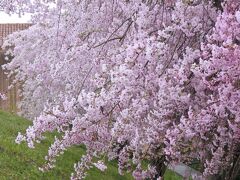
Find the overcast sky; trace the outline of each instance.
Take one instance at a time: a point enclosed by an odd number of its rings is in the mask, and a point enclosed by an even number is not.
[[[18,15],[14,15],[8,16],[10,15],[3,13],[5,12],[0,12],[0,23],[25,23],[29,22],[30,18],[30,15],[26,15],[23,17],[19,18]]]

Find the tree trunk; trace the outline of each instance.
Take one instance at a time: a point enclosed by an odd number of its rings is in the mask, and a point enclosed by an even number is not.
[[[153,179],[156,180],[160,177],[162,177],[162,180],[163,180],[163,177],[167,168],[168,167],[164,164],[165,160],[165,157],[163,157],[156,159],[152,160],[151,165],[156,167],[156,169],[157,173]]]

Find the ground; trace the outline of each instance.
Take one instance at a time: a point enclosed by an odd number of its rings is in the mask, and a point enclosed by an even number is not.
[[[25,119],[12,114],[0,111],[0,179],[21,179],[50,179],[70,179],[70,176],[73,171],[73,164],[79,160],[84,151],[84,147],[74,147],[70,149],[57,159],[56,167],[49,172],[45,173],[40,172],[37,167],[41,166],[44,162],[44,158],[47,153],[49,145],[53,142],[53,135],[47,135],[47,139],[44,140],[41,144],[37,144],[36,149],[29,149],[26,144],[21,144],[19,145],[15,143],[15,139],[19,131],[24,132],[27,127],[32,123]],[[132,179],[130,175],[120,176],[117,171],[117,166],[116,162],[109,162],[107,171],[102,172],[95,168],[90,171],[86,179],[91,180],[128,180]],[[165,175],[165,180],[180,180],[181,178],[177,175],[170,171],[167,171]]]

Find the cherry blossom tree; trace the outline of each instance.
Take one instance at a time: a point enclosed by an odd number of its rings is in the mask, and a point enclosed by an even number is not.
[[[201,45],[201,57],[197,66],[191,67],[192,73],[192,77],[188,82],[194,93],[192,94],[194,102],[190,107],[187,114],[180,119],[181,123],[168,132],[169,139],[174,139],[169,144],[169,149],[172,153],[172,157],[179,157],[179,152],[183,153],[182,159],[187,152],[180,152],[188,145],[191,156],[199,158],[204,164],[204,175],[213,174],[217,180],[221,178],[215,174],[220,174],[223,179],[236,179],[239,172],[240,162],[239,149],[240,133],[239,108],[240,110],[239,71],[240,32],[239,9],[240,3],[237,1],[227,1],[223,8],[223,12],[218,17],[211,35],[207,37],[207,42]],[[199,98],[205,101],[203,104],[199,104],[195,101]],[[194,81],[197,80],[201,82],[201,86]],[[187,155],[185,158],[192,158]]]
[[[236,0],[230,0],[225,2],[201,0],[118,0],[114,1],[88,0],[29,1],[3,1],[7,10],[21,13],[28,12],[33,13],[33,25],[27,30],[10,35],[5,42],[4,46],[13,59],[4,67],[16,75],[16,81],[22,81],[22,99],[21,106],[22,112],[25,116],[33,119],[33,125],[28,128],[25,134],[19,133],[16,142],[26,141],[29,147],[34,148],[34,143],[44,138],[44,132],[58,130],[60,136],[56,139],[49,149],[45,165],[40,169],[44,171],[54,167],[56,157],[72,146],[82,144],[86,146],[86,153],[75,166],[75,171],[72,175],[72,179],[81,179],[86,177],[86,173],[93,165],[103,171],[107,168],[105,164],[106,159],[118,161],[119,173],[132,172],[135,179],[155,179],[162,177],[169,163],[182,162],[189,163],[196,158],[203,167],[203,178],[220,175],[225,178],[234,178],[238,172],[239,162],[240,117],[239,110],[239,75],[239,49],[240,3]]]

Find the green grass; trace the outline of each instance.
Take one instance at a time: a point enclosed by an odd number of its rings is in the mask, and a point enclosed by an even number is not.
[[[73,171],[73,164],[77,162],[81,157],[82,154],[84,154],[84,148],[80,147],[73,147],[68,150],[61,156],[57,160],[56,167],[52,170],[45,173],[39,172],[38,167],[44,164],[44,158],[47,153],[49,145],[53,142],[53,135],[47,135],[47,138],[39,144],[37,144],[35,149],[29,149],[25,143],[19,145],[14,142],[18,132],[24,132],[27,127],[31,124],[31,122],[23,118],[4,112],[0,111],[0,180],[9,179],[13,180],[15,179],[19,180],[24,179],[32,179],[30,180],[39,179],[49,179],[47,180],[56,179],[70,179],[70,176]],[[129,180],[133,178],[128,174],[124,176],[120,176],[117,171],[117,164],[113,162],[108,162],[108,169],[104,172],[99,171],[98,169],[94,168],[90,171],[86,179],[93,180]],[[172,172],[168,170],[165,175],[165,180],[177,180],[182,179]]]

